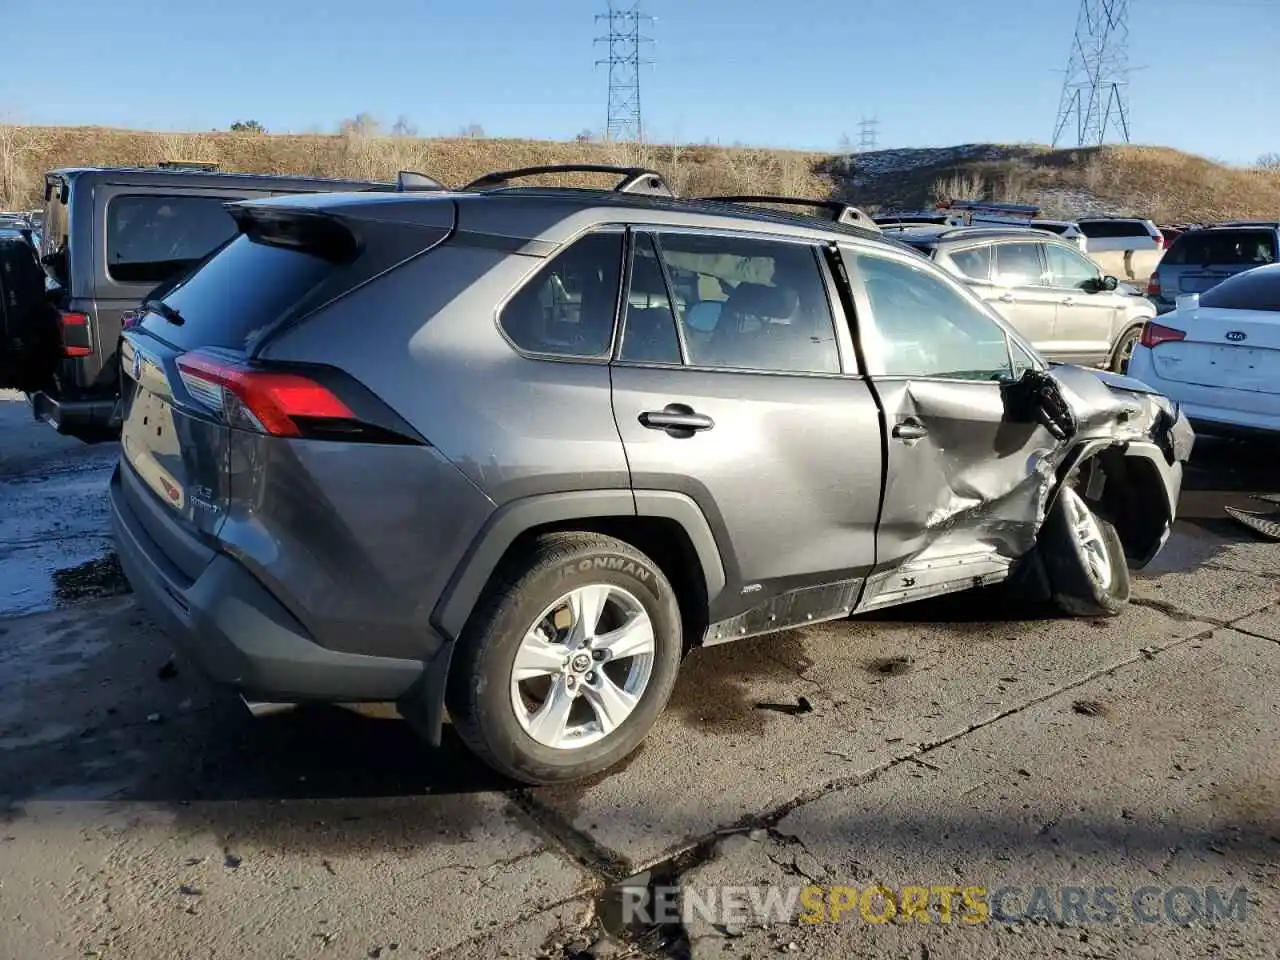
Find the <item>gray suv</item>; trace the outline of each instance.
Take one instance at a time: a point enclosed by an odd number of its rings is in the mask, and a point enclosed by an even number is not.
[[[118,432],[116,343],[124,322],[152,291],[181,275],[238,232],[224,205],[229,201],[335,190],[390,189],[392,185],[316,178],[219,172],[208,164],[167,163],[149,168],[61,168],[47,173],[40,256],[50,280],[48,324],[52,325],[57,352],[29,359],[21,381],[40,385],[29,393],[34,414],[62,432],[90,442],[114,438]]]
[[[1120,285],[1116,278],[1107,275],[1073,243],[1046,232],[1020,227],[969,227],[917,230],[899,236],[969,285],[977,295],[996,309],[1046,357],[1052,360],[1102,366],[1124,373],[1145,322],[1155,316],[1155,308],[1140,292]]]
[[[142,601],[202,669],[253,703],[393,701],[416,730],[438,744],[445,708],[462,739],[497,770],[528,783],[564,781],[604,770],[635,748],[664,709],[683,656],[693,648],[808,625],[1001,580],[1079,615],[1114,615],[1128,599],[1128,570],[1150,561],[1168,536],[1193,433],[1171,404],[1142,385],[1078,367],[1048,368],[1031,346],[952,276],[901,244],[855,226],[730,202],[678,200],[652,171],[619,169],[613,190],[516,186],[541,168],[492,175],[460,189],[430,194],[335,194],[231,204],[239,236],[152,306],[122,338],[123,451],[109,487],[120,561]]]
[[[1261,266],[1277,262],[1280,245],[1280,223],[1273,221],[1258,222],[1242,221],[1221,223],[1206,227],[1193,227],[1178,235],[1164,255],[1149,282],[1148,292],[1161,314],[1174,309],[1178,295],[1205,292],[1231,276]]]

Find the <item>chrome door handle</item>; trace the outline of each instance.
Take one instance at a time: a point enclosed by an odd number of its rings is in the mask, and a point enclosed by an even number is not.
[[[924,438],[928,433],[927,428],[919,421],[913,418],[907,418],[893,427],[892,432],[892,437],[908,442]]]
[[[1073,297],[1068,297],[1060,301],[1061,305],[1069,307],[1074,306],[1076,302]]]
[[[1016,297],[1011,293],[1006,293],[999,296],[999,301],[1005,303],[1012,303],[1016,301]]]

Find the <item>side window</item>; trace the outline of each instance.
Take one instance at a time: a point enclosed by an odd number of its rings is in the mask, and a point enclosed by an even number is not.
[[[870,354],[879,357],[879,369],[871,372],[885,376],[926,377],[971,380],[997,380],[1013,376],[1007,338],[1002,327],[975,301],[926,268],[883,257],[845,251],[846,264],[852,261],[850,273],[861,280],[870,301],[871,318],[860,318],[859,329]]]
[[[989,280],[991,272],[991,249],[988,245],[950,253],[951,259],[958,269],[968,278],[985,281]]]
[[[595,233],[579,239],[544,265],[515,295],[501,311],[499,321],[506,335],[522,350],[543,355],[583,358],[603,358],[610,353],[621,271],[623,236],[619,233]]]
[[[635,244],[619,360],[632,362],[681,364],[682,358],[675,317],[668,288],[653,240],[649,235],[638,235]]]
[[[792,373],[838,373],[840,368],[833,316],[817,255],[810,245],[712,235],[672,233],[659,235],[656,243],[672,285],[673,309],[684,335],[690,365]]]
[[[1001,286],[1016,287],[1039,286],[1044,285],[1045,268],[1041,253],[1042,244],[1031,242],[1015,242],[996,245],[996,282]]]
[[[236,234],[237,226],[223,205],[232,198],[218,197],[118,196],[109,202],[106,212],[106,266],[109,277],[119,282],[157,285],[179,275]]]
[[[1099,280],[1100,270],[1091,260],[1067,247],[1057,244],[1047,244],[1045,248],[1047,256],[1050,285],[1057,288],[1082,288],[1087,282]]]

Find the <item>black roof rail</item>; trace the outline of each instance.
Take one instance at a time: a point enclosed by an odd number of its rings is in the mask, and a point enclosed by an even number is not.
[[[873,219],[860,209],[840,201],[769,195],[727,195],[723,196],[707,196],[695,198],[702,201],[735,204],[772,204],[786,206],[802,206],[824,210],[831,214],[831,219],[835,222],[876,230],[880,227]]]
[[[396,192],[426,191],[431,192],[443,191],[446,189],[443,184],[434,178],[424,174],[413,171],[398,171],[396,185]]]
[[[512,180],[536,175],[558,173],[613,173],[623,177],[612,187],[612,192],[668,197],[674,197],[673,192],[659,172],[639,167],[628,167],[600,164],[560,164],[556,165],[535,166],[489,173],[465,185],[462,189],[468,191],[505,186]]]

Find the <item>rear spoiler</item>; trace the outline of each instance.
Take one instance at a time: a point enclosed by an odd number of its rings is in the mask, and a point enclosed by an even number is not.
[[[359,251],[359,242],[351,229],[336,217],[315,211],[246,205],[239,203],[229,203],[225,206],[241,233],[258,243],[301,251],[334,263],[342,263],[351,260]]]

